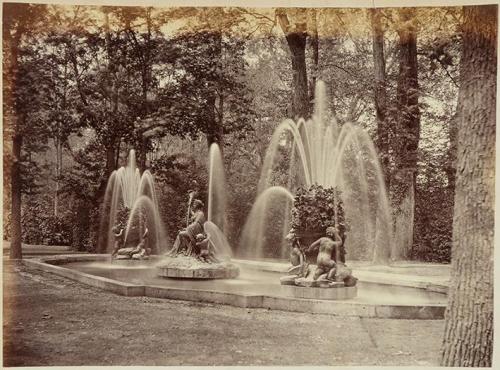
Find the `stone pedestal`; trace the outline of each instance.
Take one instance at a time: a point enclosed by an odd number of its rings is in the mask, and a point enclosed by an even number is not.
[[[158,266],[157,265],[158,276],[169,278],[198,279],[227,279],[236,278],[239,274],[239,269],[235,264],[226,261],[215,263],[208,263],[197,260],[196,258],[183,256],[178,256],[176,257],[167,257],[163,258]]]
[[[342,271],[344,275],[336,276],[335,281],[327,280],[326,278],[326,274],[321,275],[317,280],[312,279],[314,274],[310,273],[305,277],[300,277],[297,275],[288,275],[280,278],[281,289],[288,296],[296,298],[332,300],[342,300],[355,298],[357,295],[357,289],[356,287],[357,279],[351,275],[351,270],[344,267]]]
[[[288,296],[296,298],[312,299],[331,300],[343,300],[355,298],[357,295],[357,287],[347,287],[343,286],[343,283],[334,283],[337,284],[342,284],[342,286],[338,285],[331,287],[327,288],[317,287],[308,287],[292,285],[282,285],[281,288],[284,293]]]

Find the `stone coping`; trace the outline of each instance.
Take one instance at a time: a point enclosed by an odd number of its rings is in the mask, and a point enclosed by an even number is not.
[[[390,305],[370,304],[348,301],[332,301],[317,299],[292,298],[254,294],[224,292],[212,290],[192,289],[151,285],[140,285],[127,283],[86,273],[60,266],[66,263],[92,261],[106,261],[110,259],[110,255],[88,254],[86,255],[61,255],[21,261],[27,266],[35,268],[74,280],[84,284],[125,296],[148,296],[146,297],[224,304],[245,308],[260,308],[309,313],[316,313],[345,316],[404,319],[443,319],[446,305]]]

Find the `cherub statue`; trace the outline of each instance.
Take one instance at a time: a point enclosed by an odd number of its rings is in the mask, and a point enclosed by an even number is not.
[[[292,229],[286,237],[286,239],[290,244],[291,249],[290,252],[290,260],[292,267],[286,272],[291,275],[298,275],[298,277],[305,277],[307,274],[309,265],[306,261],[306,257],[294,230]]]
[[[219,262],[215,257],[214,249],[210,238],[209,234],[198,234],[196,237],[196,251],[201,261],[211,263],[215,263]]]
[[[119,250],[123,247],[124,239],[124,228],[117,225],[113,229],[113,233],[115,238],[113,251],[111,255],[111,257],[112,257],[116,256]]]
[[[319,277],[326,274],[326,279],[333,281],[335,276],[337,263],[335,262],[340,260],[340,247],[342,244],[342,240],[336,227],[328,227],[326,230],[326,236],[320,238],[310,245],[307,251],[309,253],[319,248],[317,259],[317,267],[312,278],[317,281]],[[332,254],[334,257],[332,260]]]

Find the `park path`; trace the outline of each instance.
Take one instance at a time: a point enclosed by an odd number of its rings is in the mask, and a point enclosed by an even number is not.
[[[128,365],[427,365],[437,365],[444,321],[372,319],[240,308],[202,303],[156,299],[145,297],[125,297],[106,292],[22,265],[6,263],[3,272],[4,312],[3,318],[4,340],[4,366]]]

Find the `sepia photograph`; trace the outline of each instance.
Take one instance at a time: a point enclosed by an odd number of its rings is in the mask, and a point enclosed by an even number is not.
[[[228,2],[224,5],[103,3],[94,4],[2,2],[3,246],[3,367],[101,366],[401,366],[494,368],[494,258],[498,16],[498,3],[410,6],[387,6],[373,2],[320,6],[307,1],[285,7]]]

